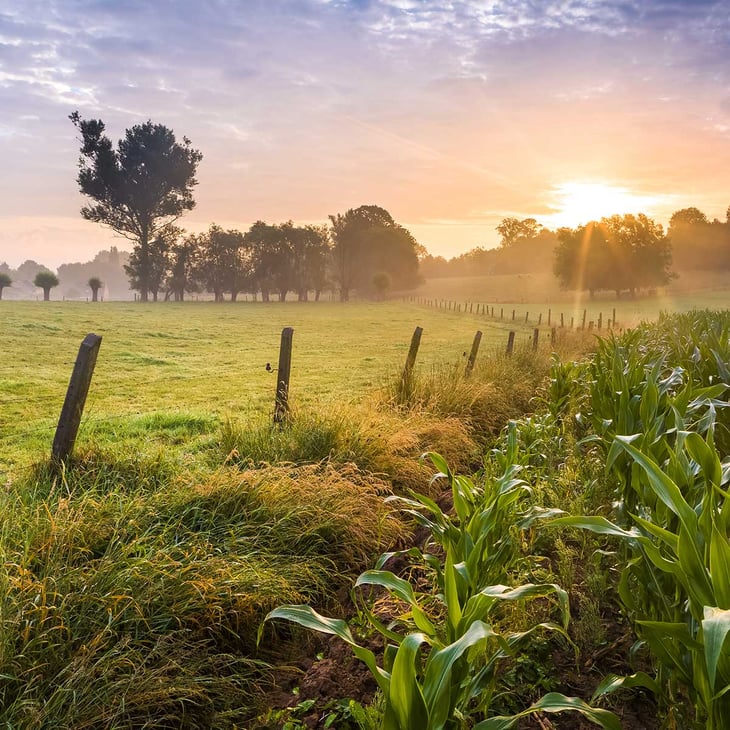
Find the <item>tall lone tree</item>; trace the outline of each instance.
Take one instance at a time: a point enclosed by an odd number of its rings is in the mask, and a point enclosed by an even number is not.
[[[44,295],[44,301],[50,301],[50,292],[51,288],[58,286],[60,282],[57,276],[53,273],[46,270],[42,270],[37,273],[33,282],[35,286],[43,289]]]
[[[174,133],[165,126],[149,121],[129,128],[114,150],[111,140],[104,134],[105,126],[101,120],[83,120],[75,111],[69,117],[80,133],[82,142],[77,181],[81,192],[92,201],[80,210],[83,218],[105,225],[135,243],[139,269],[137,283],[142,301],[147,301],[151,283],[150,243],[168,226],[195,205],[191,189],[198,183],[194,176],[203,154],[191,147],[191,141],[184,136],[182,143],[177,142]]]
[[[92,291],[92,302],[98,302],[98,294],[99,290],[103,287],[103,283],[99,277],[91,277],[88,281],[88,285]]]

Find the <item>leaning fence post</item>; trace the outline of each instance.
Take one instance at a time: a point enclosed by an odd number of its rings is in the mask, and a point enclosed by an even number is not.
[[[476,331],[473,341],[469,357],[467,363],[465,371],[465,376],[469,376],[472,371],[475,363],[479,348],[482,335],[482,331]]]
[[[582,320],[582,325],[581,329],[585,330],[586,322],[587,311],[584,308]]]
[[[532,346],[533,351],[537,351],[538,348],[539,336],[540,331],[539,328],[535,328],[533,333],[533,337]]]
[[[511,355],[513,351],[514,347],[515,331],[509,331],[506,352],[507,355]]]
[[[411,378],[417,355],[423,330],[421,326],[417,326],[413,333],[401,380],[405,392],[409,389]]]
[[[52,447],[52,463],[57,466],[69,458],[72,452],[82,417],[84,407],[96,362],[102,337],[90,332],[82,342],[75,363],[58,423]]]
[[[278,369],[277,372],[277,383],[274,413],[274,425],[280,425],[285,421],[289,414],[289,393],[292,349],[293,328],[286,327],[282,330],[281,337]]]

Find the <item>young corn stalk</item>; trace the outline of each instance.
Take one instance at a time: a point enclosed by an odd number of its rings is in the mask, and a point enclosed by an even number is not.
[[[406,509],[431,531],[432,541],[442,549],[424,553],[415,549],[407,551],[435,571],[435,593],[418,593],[408,581],[384,569],[366,571],[357,579],[356,586],[377,586],[407,608],[395,623],[386,627],[369,607],[364,610],[371,626],[385,638],[386,645],[381,666],[372,651],[358,644],[345,621],[322,616],[308,606],[292,605],[276,608],[265,619],[284,619],[343,639],[367,666],[377,682],[384,699],[383,730],[455,730],[468,727],[477,730],[500,730],[512,727],[521,717],[540,712],[577,711],[594,723],[610,730],[621,728],[617,716],[605,710],[593,708],[581,700],[551,692],[521,712],[508,716],[494,714],[492,703],[499,685],[497,672],[503,660],[515,654],[531,634],[540,629],[565,633],[568,619],[567,593],[555,584],[525,584],[513,587],[491,581],[508,578],[515,561],[514,525],[527,526],[546,513],[535,510],[520,513],[516,507],[527,486],[516,477],[514,467],[487,489],[478,488],[470,479],[453,474],[441,456],[430,455],[441,477],[448,479],[454,502],[454,515],[445,514],[430,498],[418,494],[405,501]],[[542,623],[522,632],[499,631],[491,621],[498,607],[505,602],[523,601],[541,598],[557,601],[563,624]],[[381,568],[392,554],[385,554],[377,564]]]

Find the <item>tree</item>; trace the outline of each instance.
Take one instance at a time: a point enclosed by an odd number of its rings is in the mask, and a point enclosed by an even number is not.
[[[694,226],[707,224],[708,220],[705,214],[695,207],[689,207],[677,211],[671,216],[669,226],[670,231],[680,226]]]
[[[43,289],[44,295],[44,301],[50,301],[50,289],[60,284],[58,277],[50,271],[45,270],[37,273],[33,282],[35,286]]]
[[[3,289],[12,285],[12,278],[6,273],[0,271],[0,300],[2,299],[2,295]]]
[[[597,290],[614,290],[618,296],[621,291],[627,290],[634,294],[637,289],[667,284],[671,278],[671,248],[661,226],[643,214],[635,215],[614,216],[573,229],[563,228],[557,232],[559,243],[555,251],[554,271],[563,289],[588,290],[592,297]]]
[[[345,214],[330,215],[332,244],[333,276],[340,290],[340,301],[348,301],[352,290],[360,288],[370,290],[374,273],[384,271],[391,276],[394,287],[411,288],[418,284],[418,259],[419,245],[409,231],[396,223],[388,212],[379,206],[368,205],[348,210]]]
[[[307,301],[309,291],[314,289],[316,301],[326,283],[327,265],[329,250],[329,233],[325,227],[310,225],[302,227],[295,227],[291,221],[280,226],[288,242],[291,260],[289,271],[291,278],[291,284],[297,293],[299,301]]]
[[[378,300],[384,299],[385,294],[391,285],[391,276],[386,272],[377,272],[373,277],[373,286]]]
[[[198,237],[198,261],[197,274],[206,289],[213,292],[215,301],[219,302],[223,301],[225,292],[231,292],[232,301],[236,300],[238,293],[245,288],[250,278],[247,259],[244,253],[244,235],[238,230],[225,230],[213,223],[207,233]]]
[[[177,240],[184,232],[178,227],[171,224],[161,229],[158,234],[149,244],[146,262],[147,270],[147,283],[148,291],[152,293],[153,301],[158,301],[158,297],[170,270],[171,262],[170,253]],[[140,248],[136,246],[130,255],[128,263],[124,265],[124,269],[128,276],[131,289],[141,290],[144,271]]]
[[[103,284],[100,278],[96,277],[91,277],[88,282],[88,286],[92,289],[92,302],[98,302],[98,291],[102,288]]]
[[[513,217],[503,218],[501,223],[495,228],[501,237],[501,246],[504,248],[510,247],[521,238],[533,238],[537,236],[542,226],[533,218],[528,218],[521,220]]]
[[[85,219],[106,225],[116,232],[134,242],[137,255],[137,284],[143,301],[147,301],[151,283],[150,244],[162,230],[195,205],[191,190],[198,183],[194,176],[203,154],[191,147],[191,141],[184,137],[182,143],[178,143],[171,129],[149,121],[126,130],[124,139],[119,140],[115,150],[108,136],[104,136],[105,124],[100,120],[82,120],[76,111],[69,117],[81,134],[82,142],[77,181],[81,192],[93,202],[82,208],[81,213]]]
[[[174,301],[184,301],[185,292],[197,291],[196,274],[198,262],[198,240],[196,236],[192,235],[173,245],[170,254],[170,269],[166,283],[167,295],[172,294]]]

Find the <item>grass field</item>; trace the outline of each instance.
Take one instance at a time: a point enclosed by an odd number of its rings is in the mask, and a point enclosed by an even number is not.
[[[0,368],[0,469],[27,462],[48,450],[79,344],[86,334],[93,331],[103,337],[80,438],[92,434],[113,439],[124,430],[125,436],[166,442],[184,440],[211,432],[223,417],[249,418],[266,417],[272,412],[276,376],[265,369],[267,363],[276,368],[281,330],[285,325],[295,328],[290,395],[295,407],[352,401],[379,387],[402,368],[414,328],[424,327],[418,363],[424,371],[439,364],[463,362],[477,328],[483,329],[482,353],[506,346],[508,323],[485,323],[483,318],[434,311],[408,304],[231,304],[193,303],[174,304],[2,302],[4,356]],[[521,338],[527,340],[530,328],[518,327]]]

